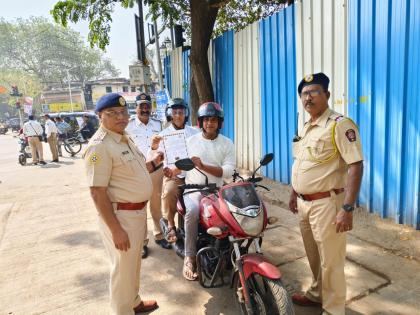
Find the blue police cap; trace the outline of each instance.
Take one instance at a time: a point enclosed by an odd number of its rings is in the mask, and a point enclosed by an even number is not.
[[[141,94],[140,92],[140,94],[136,96],[136,101],[137,105],[139,105],[143,103],[145,103],[151,105],[151,99],[150,95],[146,95],[148,94],[142,92]]]
[[[103,96],[97,101],[95,109],[96,112],[99,112],[107,108],[116,107],[126,107],[127,105],[125,100],[120,94],[116,93],[109,93]]]
[[[322,86],[325,90],[328,90],[329,82],[330,82],[329,78],[323,73],[321,72],[319,73],[307,75],[302,79],[298,86],[298,93],[301,94],[302,90],[305,86],[316,84],[318,84]]]

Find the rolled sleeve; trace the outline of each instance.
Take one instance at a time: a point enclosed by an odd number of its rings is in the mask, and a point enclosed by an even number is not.
[[[111,175],[112,167],[112,159],[110,155],[107,151],[104,145],[99,144],[88,147],[84,155],[84,160],[87,179],[88,185],[90,187],[107,187],[109,184]]]
[[[348,164],[352,164],[358,162],[363,161],[363,155],[361,141],[360,136],[357,125],[350,119],[347,118],[337,123],[335,133],[335,139],[337,147],[343,160]]]

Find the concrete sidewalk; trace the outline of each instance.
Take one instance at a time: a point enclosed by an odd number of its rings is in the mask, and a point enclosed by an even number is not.
[[[97,229],[96,214],[87,189],[80,156],[75,158],[65,157],[60,164],[49,164],[45,167],[17,165],[17,140],[10,135],[0,136],[1,153],[0,158],[0,314],[108,314],[108,262]],[[381,220],[358,209],[356,216],[355,230],[349,233],[346,271],[348,286],[348,314],[420,314],[420,231]],[[197,282],[187,282],[181,277],[182,262],[173,251],[160,249],[151,241],[149,257],[142,262],[142,274],[141,291],[143,298],[154,298],[158,300],[160,308],[150,314],[238,314],[235,304],[234,293],[229,287],[214,289],[202,289]],[[279,216],[279,221],[266,231],[263,246],[264,253],[282,270],[285,284],[290,292],[303,290],[310,284],[310,275],[297,223],[297,217],[287,210],[288,187],[266,180],[273,191],[264,194],[271,215]],[[296,307],[296,315],[316,314],[321,310],[314,308],[307,309]],[[48,149],[45,145],[46,159],[49,160]]]

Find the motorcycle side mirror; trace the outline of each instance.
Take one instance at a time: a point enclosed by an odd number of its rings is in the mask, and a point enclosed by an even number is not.
[[[269,153],[267,154],[260,160],[260,164],[263,166],[267,165],[268,164],[273,160],[274,156],[274,154],[273,153]]]
[[[192,160],[188,158],[184,158],[186,159],[181,159],[176,161],[175,164],[176,167],[181,170],[185,171],[189,171],[193,169],[194,169],[195,166]]]

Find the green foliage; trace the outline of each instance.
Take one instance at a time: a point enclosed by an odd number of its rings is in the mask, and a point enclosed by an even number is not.
[[[108,59],[103,57],[102,52],[86,47],[80,34],[74,31],[49,22],[46,18],[33,17],[26,20],[21,19],[11,22],[0,19],[0,63],[1,71],[10,70],[22,71],[29,75],[36,76],[41,83],[45,84],[61,82],[62,84],[67,83],[67,74],[66,70],[70,69],[69,74],[71,79],[83,82],[90,79],[95,79],[107,75],[118,75],[118,72]]]
[[[75,23],[81,20],[89,20],[89,41],[92,47],[97,46],[104,51],[109,42],[109,36],[110,26],[112,19],[111,15],[117,2],[124,8],[132,8],[138,1],[130,0],[63,0],[56,3],[51,13],[55,21],[62,24],[63,26],[67,26],[68,21]],[[281,9],[288,0],[234,0],[226,1],[206,0],[220,7],[214,31],[212,36],[218,36],[229,29],[233,29],[237,31],[260,19],[271,15]],[[191,19],[190,0],[144,0],[144,4],[149,6],[149,12],[148,17],[159,18],[165,26],[171,26],[174,24],[181,24],[186,31],[187,35],[191,34]]]

